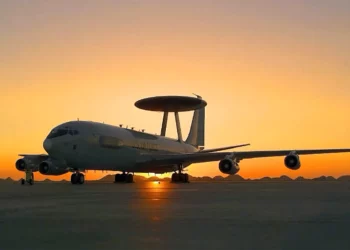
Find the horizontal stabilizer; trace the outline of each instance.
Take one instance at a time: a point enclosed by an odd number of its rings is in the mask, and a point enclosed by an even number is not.
[[[217,148],[208,149],[199,151],[199,153],[207,153],[220,151],[230,149],[242,147],[251,145],[249,144],[241,144],[239,145],[229,146]]]

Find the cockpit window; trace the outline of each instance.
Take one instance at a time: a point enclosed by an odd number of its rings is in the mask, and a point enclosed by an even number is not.
[[[77,130],[69,130],[69,134],[71,135],[75,135],[79,134]]]
[[[68,129],[55,129],[51,131],[47,138],[49,139],[65,135],[68,133]]]
[[[80,133],[77,130],[71,129],[68,127],[64,127],[53,129],[47,137],[48,139],[58,137],[63,136],[67,134],[69,134],[73,136],[73,135],[77,135]]]

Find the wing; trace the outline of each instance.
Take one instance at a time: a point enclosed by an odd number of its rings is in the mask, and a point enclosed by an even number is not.
[[[19,154],[19,156],[20,156],[27,157],[25,156],[34,157],[48,157],[48,155],[46,154]]]
[[[46,160],[49,156],[46,154],[19,154],[19,156],[21,156],[25,158],[38,161],[42,161]]]
[[[198,163],[216,161],[222,160],[226,157],[235,158],[238,160],[268,157],[285,156],[292,152],[293,152],[299,155],[325,154],[334,153],[343,153],[350,152],[350,149],[312,149],[310,150],[287,150],[265,151],[248,151],[226,152],[204,153],[199,152],[197,153],[176,154],[154,155],[144,155],[143,159],[138,163],[143,165],[143,164],[155,166],[156,165],[160,166],[161,165],[184,164],[187,163]]]
[[[237,148],[242,147],[248,146],[251,144],[242,144],[240,145],[227,146],[225,147],[215,148],[207,149],[199,151],[201,153],[205,153],[214,152],[221,151],[229,149]]]
[[[39,164],[43,161],[47,160],[50,157],[46,154],[20,154],[18,155],[24,158],[21,158],[25,160],[24,166],[21,167],[32,169],[30,170],[34,171],[38,171],[39,167]],[[23,169],[17,169],[23,171],[25,170]],[[17,166],[17,161],[16,163],[16,168]]]

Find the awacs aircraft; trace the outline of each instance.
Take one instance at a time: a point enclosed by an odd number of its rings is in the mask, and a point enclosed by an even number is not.
[[[169,97],[155,97],[142,99],[134,104],[140,108],[148,110],[164,112],[161,134],[156,135],[121,126],[114,126],[101,123],[86,121],[70,121],[53,128],[44,141],[43,146],[47,154],[30,155],[26,154],[20,154],[22,158],[18,160],[15,165],[18,170],[26,172],[27,180],[31,185],[34,181],[32,172],[38,171],[44,175],[60,175],[72,171],[71,184],[83,184],[85,179],[83,172],[87,170],[97,170],[120,171],[122,174],[115,174],[115,182],[133,182],[133,176],[134,172],[147,173],[163,173],[172,172],[172,182],[188,182],[188,175],[183,173],[183,169],[194,163],[219,161],[218,168],[224,174],[234,175],[240,170],[239,165],[240,160],[254,158],[284,156],[284,165],[291,170],[297,170],[301,166],[299,155],[334,153],[350,152],[350,149],[324,149],[260,151],[238,151],[222,152],[222,151],[248,145],[246,144],[208,149],[204,149],[205,108],[206,102],[199,96],[195,98],[189,97],[167,96]],[[189,134],[184,141],[182,137],[178,112],[195,110],[192,121]],[[178,135],[177,139],[167,138],[165,134],[169,112],[174,112]],[[23,185],[26,180],[22,180]]]

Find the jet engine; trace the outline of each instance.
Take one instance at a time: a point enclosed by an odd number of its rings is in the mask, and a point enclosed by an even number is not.
[[[15,166],[17,170],[22,171],[28,170],[37,171],[39,166],[40,160],[34,157],[29,157],[28,156],[21,158],[16,161]]]
[[[52,162],[48,160],[49,161],[44,161],[40,163],[39,168],[39,172],[44,175],[60,175],[64,174],[68,172],[69,171],[63,168],[58,167],[52,163]]]
[[[285,165],[288,169],[295,170],[299,169],[301,166],[300,160],[298,155],[295,153],[293,152],[291,153],[285,157],[284,162]]]
[[[219,169],[222,173],[227,174],[233,175],[237,173],[240,169],[239,166],[237,162],[228,158],[225,158],[219,162]]]
[[[25,171],[25,170],[29,164],[28,163],[25,159],[22,158],[22,159],[17,160],[15,164],[17,170],[21,171]]]

